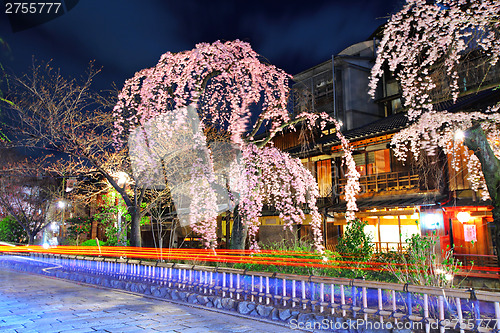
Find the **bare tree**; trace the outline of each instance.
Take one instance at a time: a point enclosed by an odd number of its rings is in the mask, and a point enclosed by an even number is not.
[[[55,208],[55,203],[61,196],[62,191],[59,182],[54,178],[49,175],[40,173],[36,163],[27,160],[11,159],[12,155],[4,153],[4,158],[7,157],[3,162],[0,172],[0,208],[4,215],[10,215],[22,226],[28,237],[29,244],[33,244],[35,240],[35,236],[46,228],[51,222],[50,218],[54,213]]]
[[[11,144],[44,151],[53,154],[51,163],[40,164],[40,169],[60,177],[77,176],[94,176],[97,181],[104,184],[94,183],[83,192],[93,195],[105,190],[107,186],[114,188],[123,199],[131,216],[131,246],[141,246],[139,218],[148,211],[140,208],[145,197],[146,187],[137,185],[132,173],[127,146],[117,151],[113,146],[113,126],[111,108],[115,101],[115,96],[112,92],[94,93],[91,89],[92,81],[99,71],[90,66],[86,75],[79,80],[74,79],[66,80],[59,71],[54,69],[48,64],[34,64],[31,73],[20,77],[13,76],[11,80],[12,85],[8,97],[11,103],[6,104],[9,108],[9,124],[7,129],[13,136]],[[119,173],[126,173],[125,181],[118,177]]]

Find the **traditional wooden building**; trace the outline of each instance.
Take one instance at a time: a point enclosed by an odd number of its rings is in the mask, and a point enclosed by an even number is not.
[[[466,263],[473,259],[476,264],[491,264],[495,259],[496,247],[491,238],[492,232],[491,202],[481,200],[479,193],[473,191],[467,179],[468,174],[467,165],[459,165],[458,171],[451,167],[451,158],[441,152],[417,163],[411,157],[404,163],[395,158],[390,143],[393,135],[408,125],[401,101],[401,95],[396,81],[388,76],[384,76],[374,101],[367,96],[367,85],[371,59],[370,52],[376,46],[370,41],[357,44],[345,50],[357,50],[350,54],[346,51],[326,62],[294,76],[298,82],[293,87],[299,91],[296,95],[304,100],[295,102],[297,112],[306,107],[325,112],[344,122],[343,134],[350,142],[360,179],[361,191],[357,202],[359,210],[355,216],[368,222],[365,232],[371,233],[377,251],[400,250],[406,246],[406,240],[414,234],[435,234],[439,237],[441,248],[454,247],[456,256]],[[326,128],[321,137],[316,135],[314,140],[304,145],[294,133],[286,133],[274,140],[274,145],[300,158],[317,179],[321,196],[320,204],[324,219],[325,244],[329,248],[333,248],[344,229],[346,204],[344,200],[345,172],[342,163],[342,151],[334,128]],[[437,101],[443,95],[443,101],[435,105],[436,109],[445,109],[451,112],[473,110],[479,110],[500,100],[500,91],[493,89],[500,81],[500,67],[483,69],[480,59],[472,58],[472,66],[464,66],[464,71],[458,74],[463,78],[462,94],[454,104],[446,100],[447,87],[445,83],[436,88]],[[307,237],[309,232],[307,225],[300,228],[298,237]],[[461,146],[463,154],[471,154],[465,147]]]

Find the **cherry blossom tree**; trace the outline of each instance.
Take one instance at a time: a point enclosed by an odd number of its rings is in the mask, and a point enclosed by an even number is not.
[[[193,161],[186,172],[189,181],[183,183],[183,193],[191,193],[189,208],[189,223],[194,230],[202,234],[207,247],[214,247],[216,243],[215,223],[218,212],[218,197],[223,193],[215,191],[215,187],[227,187],[227,193],[230,203],[224,207],[232,207],[233,217],[232,248],[244,248],[248,232],[251,239],[255,238],[263,206],[271,205],[278,211],[286,226],[304,221],[306,208],[311,215],[316,247],[322,251],[321,220],[316,203],[318,188],[313,176],[299,161],[268,144],[276,134],[288,127],[294,128],[300,122],[302,128],[310,129],[325,126],[328,121],[335,121],[324,114],[306,113],[294,116],[288,111],[290,75],[263,60],[246,42],[236,41],[197,44],[193,50],[176,53],[164,53],[155,67],[141,70],[132,78],[126,81],[114,110],[116,141],[118,147],[130,144],[130,136],[134,136],[134,147],[142,147],[135,156],[136,170],[144,170],[153,164],[164,170],[179,153],[158,149],[158,142],[177,142],[181,132],[191,132],[190,140],[183,143],[183,155],[190,151]],[[227,162],[230,170],[225,173],[226,185],[217,184],[216,160],[214,150],[207,147],[211,144],[202,133],[208,127],[215,128],[221,133],[227,133],[227,142],[241,152],[239,157]],[[151,132],[160,133],[164,136],[162,140],[155,139]],[[172,183],[172,174],[167,174],[167,183]],[[351,155],[346,144],[346,161]],[[353,174],[352,181],[356,182],[357,178]],[[355,211],[355,203],[349,207]]]
[[[448,111],[441,106],[436,108],[437,103],[448,100],[455,104],[461,96],[493,88],[499,84],[500,27],[500,3],[496,0],[473,1],[461,0],[407,0],[402,9],[392,16],[384,28],[384,34],[379,46],[376,62],[372,70],[370,86],[373,97],[379,81],[386,69],[398,79],[410,126],[393,136],[392,142],[397,156],[404,160],[410,150],[417,159],[424,153],[433,155],[439,148],[452,157],[452,165],[458,168],[460,156],[459,149],[462,143],[472,151],[464,157],[469,173],[469,180],[474,190],[482,190],[483,198],[491,198],[494,208],[492,213],[496,229],[495,235],[497,250],[500,245],[500,146],[500,120],[498,99],[474,110]],[[472,74],[480,77],[476,82],[470,82]]]

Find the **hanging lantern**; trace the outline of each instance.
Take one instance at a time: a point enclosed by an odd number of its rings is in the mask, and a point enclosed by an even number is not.
[[[471,216],[469,212],[462,211],[457,214],[457,218],[459,222],[464,223],[469,222]]]

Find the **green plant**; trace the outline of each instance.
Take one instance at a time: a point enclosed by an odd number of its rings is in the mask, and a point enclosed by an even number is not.
[[[60,245],[69,246],[79,246],[80,244],[80,240],[78,239],[79,240],[72,238],[66,237],[61,241]]]
[[[106,247],[107,246],[116,246],[123,245],[118,242],[120,238],[123,243],[125,236],[125,231],[123,230],[119,231],[121,230],[119,228],[114,226],[114,224],[110,223],[105,226],[105,234],[107,238],[105,242]],[[126,245],[129,246],[130,244],[130,240],[126,238]]]
[[[97,246],[97,240],[95,239],[90,239],[86,241],[85,241],[80,245],[82,246]],[[100,245],[102,245],[101,243]]]
[[[8,242],[13,243],[27,243],[27,235],[22,226],[12,217],[8,216],[0,220],[0,241]]]
[[[385,267],[399,283],[446,288],[453,287],[455,273],[459,270],[461,263],[453,258],[453,250],[449,248],[441,250],[438,244],[438,236],[434,233],[431,235],[422,236],[416,233],[407,239],[408,247],[406,252],[402,253],[391,252],[384,256],[387,264]],[[431,316],[438,316],[440,312],[438,296],[429,296],[428,300],[424,301],[422,294],[415,293],[413,300],[419,314],[423,315],[424,304],[426,305]],[[447,313],[446,318],[456,319],[453,313]],[[454,300],[446,295],[446,302],[452,303]]]
[[[355,219],[348,224],[336,247],[336,251],[341,254],[343,259],[347,261],[368,261],[372,256],[374,252],[374,246],[370,235],[365,233],[364,228],[369,224],[365,221]]]
[[[283,241],[265,245],[261,245],[263,252],[251,255],[255,258],[255,263],[235,264],[234,267],[256,271],[275,272],[303,275],[330,276],[338,276],[337,266],[339,261],[339,257],[337,253],[328,250],[321,254],[315,251],[313,244],[300,240],[292,242]],[[323,264],[331,266],[331,268],[314,267],[315,264]],[[275,262],[275,264],[262,263],[262,264],[257,263],[264,258],[267,261]],[[276,250],[276,253],[271,252]]]
[[[395,276],[393,272],[385,268],[385,264],[389,262],[397,263],[400,254],[394,251],[383,253],[375,253],[372,257],[371,262],[371,266],[377,269],[372,270],[367,270],[364,275],[367,280],[379,281],[388,282],[393,282],[397,283],[398,281],[397,277]]]
[[[106,245],[112,246],[119,245],[121,239],[121,244],[126,240],[127,245],[130,243],[126,236],[130,232],[131,216],[124,201],[115,189],[110,189],[108,193],[102,196],[103,202],[99,213],[94,214],[93,218],[101,224],[105,229],[105,233],[107,240]],[[143,225],[149,220],[143,216],[140,221],[140,225]],[[121,229],[117,224],[118,216],[121,216]],[[146,203],[142,203],[140,207],[145,209]]]
[[[85,238],[89,238],[92,225],[92,219],[87,217],[75,217],[66,220],[68,227],[68,237],[73,239],[77,239],[82,236]]]
[[[455,275],[462,263],[453,257],[453,249],[448,248],[440,250],[438,244],[438,238],[435,234],[422,236],[415,234],[406,240],[408,244],[408,250],[404,253],[393,253],[392,257],[388,257],[386,268],[391,271],[400,283],[407,283],[417,285],[444,287],[452,287]]]
[[[339,259],[343,261],[339,276],[347,278],[359,278],[372,279],[376,278],[372,270],[366,270],[369,266],[368,261],[372,258],[374,251],[374,245],[372,242],[371,235],[365,233],[364,228],[369,224],[365,221],[356,219],[349,222],[345,229],[344,233],[337,243],[335,250],[341,255]]]

